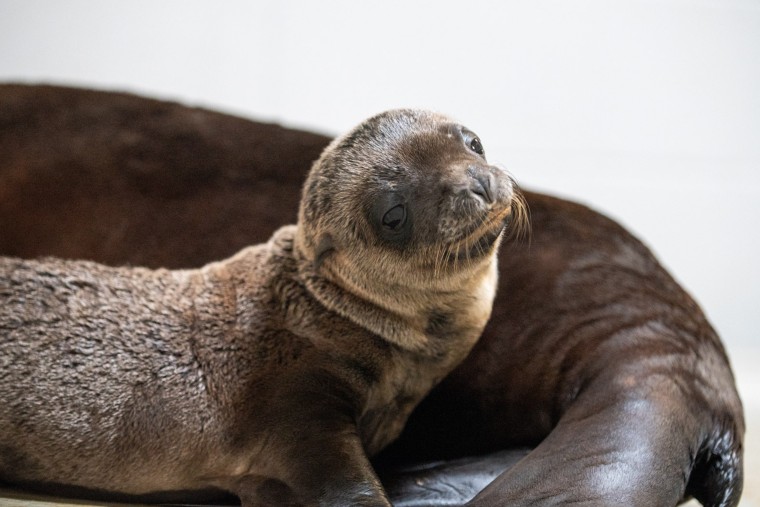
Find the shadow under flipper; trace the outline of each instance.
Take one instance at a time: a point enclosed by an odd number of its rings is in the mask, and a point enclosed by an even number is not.
[[[400,466],[378,466],[378,473],[389,497],[395,507],[423,507],[456,506],[464,505],[498,476],[514,465],[529,453],[531,449],[522,448],[505,450],[486,455]]]

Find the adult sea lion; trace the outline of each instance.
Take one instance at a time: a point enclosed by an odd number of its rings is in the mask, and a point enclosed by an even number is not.
[[[467,355],[489,318],[497,282],[496,251],[507,222],[521,202],[512,181],[504,171],[487,163],[477,135],[443,116],[422,111],[396,110],[373,117],[330,145],[314,165],[304,185],[297,226],[282,226],[266,244],[247,248],[228,259],[191,270],[156,270],[110,267],[85,261],[0,258],[0,478],[16,484],[58,484],[131,495],[213,489],[235,492],[246,505],[390,505],[366,455],[376,454],[399,435],[408,416],[425,394]]]
[[[724,348],[700,309],[639,241],[614,222],[582,205],[534,192],[523,192],[529,205],[532,225],[529,243],[506,239],[499,253],[499,289],[490,322],[469,357],[414,410],[399,441],[381,455],[376,467],[394,502],[403,505],[456,505],[468,501],[490,478],[502,474],[479,501],[499,505],[553,505],[572,502],[588,505],[674,505],[690,495],[711,506],[737,505],[741,493],[744,420]],[[21,256],[54,255],[153,266],[193,267],[231,254],[245,245],[266,240],[277,226],[294,221],[299,189],[309,165],[330,141],[329,137],[136,96],[59,87],[0,85],[0,253]],[[536,447],[519,461],[516,452],[499,452],[516,446]]]

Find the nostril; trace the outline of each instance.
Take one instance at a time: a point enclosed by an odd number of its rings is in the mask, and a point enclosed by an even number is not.
[[[493,176],[489,173],[479,173],[474,175],[470,187],[470,191],[481,198],[488,204],[492,204],[494,201],[494,185]]]

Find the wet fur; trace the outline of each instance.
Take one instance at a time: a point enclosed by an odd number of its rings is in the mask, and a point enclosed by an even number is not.
[[[557,501],[609,505],[673,505],[690,494],[709,506],[736,506],[741,495],[743,423],[741,406],[722,344],[698,307],[639,242],[617,224],[582,205],[526,191],[532,225],[531,241],[502,245],[499,291],[490,323],[470,357],[428,396],[413,414],[398,444],[383,457],[380,470],[389,485],[398,484],[392,474],[393,464],[489,453],[510,445],[539,446],[508,470],[476,503],[482,505],[554,505]],[[154,266],[195,267],[268,237],[278,225],[294,221],[301,180],[329,138],[134,96],[50,87],[2,86],[0,90],[0,251],[6,255],[87,257],[111,264],[132,263]],[[424,506],[434,489],[447,503],[467,500],[459,495],[456,461],[448,472],[444,460],[433,479],[423,473],[390,492],[394,501]],[[493,458],[482,458],[482,470],[492,470]]]

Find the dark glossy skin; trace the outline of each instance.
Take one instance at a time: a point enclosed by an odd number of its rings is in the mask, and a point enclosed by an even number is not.
[[[722,344],[699,308],[636,239],[612,221],[578,204],[526,191],[532,222],[530,241],[504,243],[500,256],[500,288],[490,323],[470,357],[426,398],[412,417],[400,440],[376,461],[393,500],[406,505],[433,505],[470,498],[462,484],[490,474],[499,476],[470,505],[555,505],[560,504],[670,506],[691,495],[710,506],[736,506],[741,492],[743,423],[742,410]],[[43,255],[93,259],[105,263],[192,268],[265,239],[281,224],[294,222],[303,176],[329,138],[137,97],[49,87],[0,86],[0,254],[27,257]],[[463,475],[460,461],[416,472],[424,487],[413,488],[406,475],[392,471],[400,464],[486,454],[517,446],[536,447],[515,465],[515,454],[474,458]],[[506,471],[494,471],[494,458]]]

